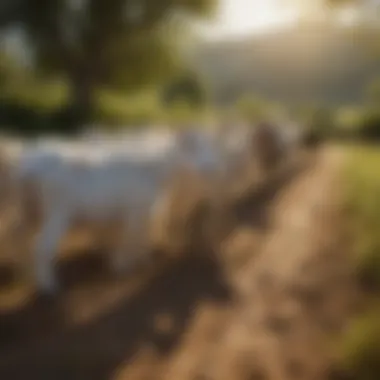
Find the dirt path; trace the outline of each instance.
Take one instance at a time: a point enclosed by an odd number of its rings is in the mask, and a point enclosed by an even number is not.
[[[245,258],[244,264],[229,271],[229,282],[225,279],[219,268],[212,263],[189,261],[177,264],[160,274],[150,274],[132,283],[95,281],[65,295],[58,305],[47,307],[35,306],[0,319],[0,379],[52,380],[161,379],[201,380],[210,379],[323,379],[329,364],[325,335],[336,331],[343,321],[349,304],[349,275],[342,264],[342,257],[336,249],[337,240],[336,227],[338,222],[335,202],[336,174],[342,158],[333,150],[323,150],[314,167],[288,184],[272,202],[264,229],[257,221],[255,210],[245,210],[245,222],[234,233],[225,249],[226,254]]]
[[[343,324],[350,308],[351,293],[350,289],[351,279],[349,269],[345,264],[344,255],[339,249],[339,214],[337,204],[339,198],[337,171],[342,160],[341,155],[334,150],[325,149],[321,154],[315,167],[290,184],[272,206],[272,226],[258,255],[251,260],[237,277],[236,284],[241,300],[229,328],[225,333],[219,345],[221,352],[216,354],[212,370],[214,378],[221,379],[326,379],[329,373],[331,361],[328,344],[332,334],[337,333]]]
[[[336,248],[340,242],[336,227],[339,222],[337,184],[337,173],[342,157],[333,150],[324,150],[318,160],[316,166],[302,175],[283,190],[270,208],[270,230],[258,244],[257,228],[238,230],[231,239],[241,241],[232,245],[235,255],[239,255],[238,249],[251,251],[251,259],[234,274],[233,281],[238,298],[228,311],[203,310],[189,330],[188,336],[161,376],[166,379],[245,379],[249,380],[258,379],[323,379],[328,377],[331,360],[328,347],[329,335],[337,332],[344,322],[350,306],[350,272],[344,265],[344,258]],[[256,255],[253,246],[257,249]]]

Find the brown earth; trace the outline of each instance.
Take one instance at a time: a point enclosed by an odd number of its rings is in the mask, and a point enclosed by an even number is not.
[[[64,261],[58,270],[66,291],[55,301],[33,300],[18,289],[2,287],[0,298],[0,380],[80,380],[165,379],[192,380],[327,379],[332,360],[329,345],[332,334],[338,334],[351,310],[352,297],[351,276],[346,264],[339,228],[340,223],[338,173],[342,157],[335,149],[323,148],[312,163],[298,173],[288,173],[268,189],[240,202],[236,210],[239,223],[224,244],[222,252],[224,266],[211,261],[190,258],[161,268],[155,268],[127,279],[112,279],[101,270],[104,265],[101,255],[78,254]],[[7,276],[3,269],[0,277]]]

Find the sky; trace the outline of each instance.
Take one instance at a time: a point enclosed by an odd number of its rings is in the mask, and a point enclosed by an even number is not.
[[[213,39],[220,39],[268,31],[276,28],[294,23],[297,21],[300,15],[316,18],[325,17],[324,0],[316,0],[312,1],[308,0],[220,0],[220,6],[219,13],[215,21],[211,25],[206,28],[206,37]],[[339,17],[338,22],[348,23],[355,22],[357,13],[354,8],[346,8],[344,12],[341,12]],[[366,0],[366,4],[369,6],[370,14],[373,13],[378,21],[380,10],[380,0]],[[376,7],[379,13],[373,12]]]
[[[282,0],[221,0],[219,14],[213,25],[208,28],[207,35],[211,38],[222,38],[226,36],[235,36],[272,29],[278,26],[290,23],[295,20],[297,13],[295,9],[284,8]]]

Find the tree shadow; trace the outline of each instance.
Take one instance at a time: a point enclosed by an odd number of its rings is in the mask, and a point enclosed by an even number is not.
[[[233,292],[223,274],[217,260],[207,259],[214,255],[193,252],[184,259],[173,262],[146,282],[139,292],[131,296],[125,296],[102,316],[98,317],[83,325],[75,327],[69,325],[65,319],[65,308],[60,299],[48,302],[40,299],[29,302],[28,306],[15,312],[0,316],[0,379],[59,380],[103,380],[110,379],[119,365],[133,361],[137,352],[143,345],[148,344],[155,349],[157,355],[165,357],[175,350],[200,303],[205,302],[219,302],[228,304],[233,298]],[[265,229],[268,225],[267,207],[285,184],[307,167],[302,162],[285,170],[266,184],[249,192],[232,206],[240,227],[245,224]],[[67,261],[58,271],[66,290],[81,283],[99,284],[107,283],[111,278],[104,273],[104,256],[86,253],[88,259],[83,258],[78,261]],[[169,330],[163,331],[157,327],[156,319],[164,315],[171,320]],[[86,303],[85,296],[82,303]]]
[[[133,360],[135,354],[142,344],[148,343],[154,347],[158,355],[167,356],[175,349],[200,302],[205,301],[230,302],[232,294],[218,266],[215,261],[190,257],[173,263],[165,270],[153,278],[138,294],[123,300],[105,315],[96,319],[81,327],[71,328],[63,324],[64,314],[59,303],[49,305],[45,302],[36,301],[30,307],[6,318],[0,318],[0,328],[2,332],[13,323],[13,332],[20,326],[20,331],[31,330],[37,331],[35,338],[18,344],[9,344],[2,347],[2,358],[0,362],[0,378],[9,379],[58,379],[104,380],[110,378],[114,370],[121,364]],[[170,317],[172,327],[166,332],[159,331],[155,325],[155,319],[161,315]],[[56,331],[47,332],[49,326],[55,326]]]
[[[73,255],[60,261],[57,266],[57,275],[64,290],[58,297],[51,298],[36,296],[31,292],[27,292],[28,299],[19,299],[15,301],[15,305],[10,312],[6,310],[0,310],[0,350],[9,348],[9,345],[16,346],[24,342],[56,331],[67,327],[62,301],[66,294],[70,292],[73,288],[84,286],[105,285],[113,280],[111,274],[107,271],[105,263],[106,257],[103,252],[90,250],[86,251],[81,250],[73,253]],[[10,264],[3,263],[0,267],[0,274],[4,273],[3,279],[0,283],[1,290],[6,294],[13,285],[17,285],[18,278],[15,274],[15,268]]]

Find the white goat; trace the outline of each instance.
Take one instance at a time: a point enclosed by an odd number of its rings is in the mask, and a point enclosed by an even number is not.
[[[53,269],[53,263],[59,243],[69,227],[78,220],[92,223],[103,226],[116,221],[120,222],[121,232],[111,255],[111,264],[113,269],[120,270],[128,268],[139,259],[147,258],[149,239],[149,224],[152,213],[160,211],[167,203],[165,190],[177,173],[183,170],[197,172],[209,177],[220,168],[220,157],[204,135],[194,134],[192,138],[183,133],[180,140],[169,134],[164,137],[158,135],[140,140],[140,144],[135,142],[135,151],[131,153],[131,144],[119,144],[124,150],[107,147],[90,150],[85,144],[70,150],[64,143],[55,145],[57,152],[52,152],[52,144],[43,148],[39,144],[23,153],[14,172],[14,182],[19,184],[19,190],[26,196],[25,191],[32,187],[40,202],[42,214],[42,227],[36,243],[37,284],[40,290],[50,293],[56,292],[58,286]],[[29,187],[22,187],[27,182]]]

